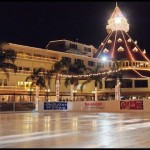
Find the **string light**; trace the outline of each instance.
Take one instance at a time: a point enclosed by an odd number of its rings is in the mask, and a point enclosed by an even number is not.
[[[59,79],[57,79],[56,82],[56,99],[58,102],[59,98],[59,88],[60,84],[59,83]]]
[[[115,40],[113,46],[111,57],[111,60],[114,56],[114,53],[116,41],[117,31],[115,33]]]
[[[70,75],[62,74],[58,74],[58,76],[63,77],[70,78],[74,77],[72,78],[80,78],[84,77],[97,76],[106,74],[110,74],[112,72],[116,72],[120,70],[116,70],[110,71],[112,70],[105,72],[100,73],[102,72],[92,74],[82,75],[83,74],[79,75]]]
[[[97,54],[98,54],[97,59],[99,57],[100,54],[99,51],[101,51],[104,47],[105,46],[108,40],[112,34],[112,32],[110,32],[104,40],[103,42],[104,44],[102,45],[102,48],[99,48],[100,50],[97,51]],[[101,45],[100,46],[101,46]]]
[[[78,75],[72,75],[62,74],[58,74],[58,76],[68,78],[83,78],[84,76],[84,78],[92,76],[98,76],[112,73],[116,73],[122,70],[132,70],[142,77],[146,78],[150,78],[148,76],[144,76],[140,74],[137,70],[130,68],[122,68],[124,69],[112,70],[108,70],[110,71],[101,72],[92,74],[82,75],[84,74]],[[146,69],[142,69],[142,70],[149,71],[150,71],[150,70]]]
[[[136,42],[135,44],[141,53],[144,58],[148,61],[150,61],[143,53],[139,47],[138,46]],[[130,37],[128,33],[126,33],[131,40],[133,42],[134,42],[131,37]]]
[[[121,32],[125,42],[126,47],[130,56],[131,60],[135,61],[133,60],[135,60],[131,53],[127,43],[125,39],[125,37],[122,31]]]

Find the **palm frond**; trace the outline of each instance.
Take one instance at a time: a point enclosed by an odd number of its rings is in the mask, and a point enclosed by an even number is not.
[[[83,88],[85,84],[92,82],[91,78],[89,78],[81,84],[80,90],[83,91]]]
[[[69,87],[68,86],[70,83],[70,78],[66,78],[65,81],[65,87]]]

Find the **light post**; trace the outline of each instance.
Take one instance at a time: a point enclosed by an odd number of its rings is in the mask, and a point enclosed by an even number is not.
[[[95,91],[92,91],[94,102],[95,100]]]
[[[74,102],[75,100],[75,95],[76,97],[77,90],[73,90],[74,98]]]
[[[46,95],[45,101],[48,101],[48,97],[50,92],[50,89],[46,89],[45,91]]]
[[[14,92],[14,96],[13,105],[13,111],[15,111],[15,102],[16,94]]]
[[[115,100],[121,100],[120,95],[120,84],[121,84],[119,80],[119,78],[117,78],[117,83],[115,87]]]
[[[30,98],[30,102],[31,102],[31,98],[33,91],[33,89],[29,88],[31,89],[28,89],[29,94]]]

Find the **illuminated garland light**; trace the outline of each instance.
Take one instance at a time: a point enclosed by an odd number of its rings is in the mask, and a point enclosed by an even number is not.
[[[136,72],[139,76],[146,78],[150,78],[150,77],[146,76],[144,76],[137,71],[138,70],[132,69],[130,66],[129,68],[125,68],[116,70],[111,71],[113,70],[106,71],[108,72],[104,72],[100,73],[102,72],[92,74],[84,75],[71,75],[59,74],[57,75],[61,77],[72,78],[80,78],[84,77],[97,76],[107,74],[113,73],[117,73],[118,71],[125,70],[132,70]],[[146,71],[150,71],[150,70],[146,69],[148,70],[144,69]]]
[[[150,61],[144,54],[141,50],[137,44],[136,42],[135,44],[141,53],[144,58],[148,61]],[[128,33],[126,33],[131,40],[132,41],[134,42],[131,37],[130,37]]]
[[[116,43],[117,31],[115,33],[115,38],[112,51],[111,58],[112,60],[114,56],[115,47]]]
[[[144,78],[147,78],[147,76],[145,76],[141,75],[138,71],[133,69],[138,75]]]
[[[125,42],[126,47],[128,51],[130,58],[130,59],[134,61],[135,60],[131,53],[127,43],[125,39],[125,37],[122,31],[121,31],[123,38]]]
[[[112,70],[114,71],[111,70],[106,72],[102,72],[101,74],[101,72],[92,74],[84,75],[70,75],[58,74],[58,76],[63,77],[70,78],[74,77],[72,78],[80,78],[84,77],[97,76],[106,74],[110,74],[112,72],[117,72],[121,70],[119,69],[117,70]]]
[[[105,45],[106,45],[107,41],[110,37],[112,34],[112,32],[110,32],[107,37],[106,37],[102,43],[104,44],[100,46],[102,46],[102,47],[100,51],[101,52]],[[100,52],[97,57],[98,58],[100,54]]]
[[[129,30],[129,25],[126,18],[124,16],[120,10],[119,7],[116,6],[116,7],[113,13],[108,21],[108,25],[106,27],[107,31],[124,30],[122,31],[128,32]]]

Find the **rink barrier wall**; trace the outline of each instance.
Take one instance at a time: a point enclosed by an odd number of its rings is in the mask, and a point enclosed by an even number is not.
[[[115,100],[97,101],[82,101],[64,102],[66,101],[60,102],[39,102],[39,111],[46,111],[44,112],[53,111],[59,111],[76,112],[150,112],[150,100],[144,99],[146,100],[123,100],[119,101]]]
[[[52,111],[65,111],[87,112],[150,112],[150,100],[123,100],[119,101],[115,100],[107,100],[105,101],[82,101],[68,102],[62,101],[64,102],[39,102],[39,111],[47,111],[45,112]]]

